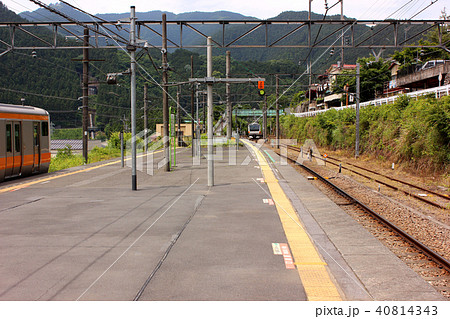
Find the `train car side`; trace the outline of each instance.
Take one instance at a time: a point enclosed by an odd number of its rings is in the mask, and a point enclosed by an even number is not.
[[[51,157],[50,150],[49,121],[49,114],[45,110],[32,107],[12,105],[0,104],[0,181],[17,176],[25,176],[37,173],[44,173],[48,172]]]

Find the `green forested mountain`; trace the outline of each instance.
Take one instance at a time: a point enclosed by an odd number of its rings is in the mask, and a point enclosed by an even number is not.
[[[31,51],[14,50],[0,57],[0,103],[20,104],[23,97],[26,104],[45,108],[50,112],[53,124],[63,127],[81,127],[81,112],[80,108],[82,63],[74,60],[82,58],[82,50],[36,50],[35,59]],[[107,73],[125,72],[129,67],[130,59],[127,52],[115,49],[105,50],[90,49],[90,58],[103,61],[90,63],[90,81],[98,90],[98,94],[90,95],[90,108],[96,110],[96,126],[106,131],[119,130],[128,125],[130,114],[129,77],[125,75],[119,78],[119,85],[110,86],[105,83]],[[267,74],[302,74],[305,70],[305,61],[310,49],[263,48],[265,49],[232,49],[232,75],[241,76],[262,76],[266,78],[266,92],[269,96],[275,93],[275,77]],[[139,71],[137,79],[138,95],[138,130],[143,128],[142,110],[143,100],[143,87],[145,82],[149,83],[150,110],[149,115],[150,129],[154,129],[154,124],[162,122],[161,89],[157,83],[161,82],[161,70],[156,70],[154,66],[161,67],[161,54],[158,49],[149,50],[149,56],[145,51],[137,53],[139,60]],[[169,77],[169,82],[184,82],[190,77],[190,57],[194,56],[194,77],[204,77],[206,73],[206,60],[203,50],[193,51],[177,50],[169,53],[168,61],[172,70]],[[63,19],[42,9],[23,13],[19,16],[10,11],[0,1],[0,22],[22,21],[26,18],[36,21],[60,21]],[[194,12],[176,15],[166,12],[168,20],[233,20],[254,19],[226,11],[211,13]],[[262,100],[253,84],[233,85],[233,102],[259,108]],[[288,105],[292,97],[300,91],[306,90],[308,81],[307,76],[287,75],[280,77],[280,93],[290,86],[283,99],[284,106]],[[331,64],[340,59],[339,49],[332,56],[323,49],[313,49],[309,55],[314,64],[313,73],[320,74]],[[225,50],[216,48],[214,60],[214,75],[223,77],[225,73]],[[289,44],[304,43],[307,39],[306,28],[301,29],[279,43]],[[294,26],[271,25],[269,41],[274,41],[291,30]],[[345,63],[355,63],[357,58],[370,55],[368,51],[363,49],[356,50],[345,49]],[[223,108],[225,97],[225,85],[215,85],[215,101],[218,115]],[[39,46],[38,40],[24,33],[17,33],[15,40],[18,44],[30,47]],[[305,20],[308,12],[285,12],[272,19],[277,20]],[[180,101],[184,109],[190,114],[190,86],[184,84],[181,88]],[[252,26],[227,26],[227,35],[226,42],[238,35],[242,34]],[[265,29],[254,31],[250,36],[245,38],[246,43],[261,43],[265,41]],[[57,8],[78,20],[92,19],[62,4],[56,4]],[[198,44],[205,40],[193,32],[183,31],[183,43]],[[313,28],[312,37],[320,39],[327,34],[333,31],[335,27],[324,26],[323,28]],[[355,38],[363,41],[366,36],[378,30],[363,26],[355,31]],[[155,11],[146,13],[138,13],[139,20],[160,20],[162,12]],[[217,38],[221,38],[221,26],[212,26],[204,25],[201,30]],[[129,13],[119,14],[99,15],[104,19],[112,21],[128,17]],[[8,28],[0,28],[0,39],[9,39],[10,35]],[[177,43],[178,31],[169,27],[169,37]],[[42,28],[37,33],[51,41],[51,33]],[[171,104],[175,106],[176,86],[169,89],[171,98]],[[390,35],[386,31],[378,33],[378,39],[389,40]],[[337,40],[337,35],[324,41],[331,46]],[[313,14],[312,18],[318,20],[324,19],[322,15]],[[5,45],[0,45],[0,54],[6,50]],[[79,42],[72,42],[73,46],[79,46]],[[337,19],[341,17],[327,17],[327,19]],[[184,118],[189,119],[188,115],[184,113]],[[57,41],[65,41],[63,37]],[[144,32],[141,37],[146,38]]]
[[[247,48],[231,49],[234,59],[242,61],[263,61],[285,59],[303,63],[307,56],[317,62],[315,67],[320,73],[328,65],[340,60],[340,51],[336,49],[336,54],[331,57],[326,54],[322,56],[325,50],[317,48],[309,52],[309,49],[280,48]],[[160,11],[152,11],[148,12],[136,12],[138,21],[159,21],[164,12],[167,16],[167,21],[176,21],[241,20],[258,20],[253,17],[244,16],[240,14],[226,11],[210,12],[191,12],[178,14]],[[206,25],[193,24],[199,31],[212,36],[215,41],[227,43],[254,27],[254,24],[242,25],[225,25],[226,33],[223,37],[221,25]],[[372,34],[376,36],[372,39],[363,44],[377,44],[389,42],[393,42],[393,32],[391,28],[380,31],[384,26],[372,26],[361,25],[354,28],[353,35],[356,43],[362,42]],[[32,12],[22,12],[20,16],[32,21],[65,21],[65,19],[44,9],[40,8]],[[269,43],[276,41],[282,36],[295,29],[298,25],[281,25],[273,24],[268,26]],[[276,44],[283,45],[304,44],[308,43],[308,30],[306,26]],[[50,5],[58,10],[80,21],[92,21],[92,17],[75,10],[61,2]],[[183,45],[199,45],[205,43],[205,39],[199,34],[184,26],[183,31]],[[258,44],[264,44],[266,29],[260,28],[235,43]],[[316,39],[321,40],[327,35],[339,29],[339,26],[321,26],[313,25],[311,29],[312,40]],[[367,49],[349,49],[345,50],[344,63],[354,64],[359,57],[367,56],[372,52]],[[308,20],[308,11],[298,12],[288,11],[267,20]],[[161,38],[147,28],[142,28],[140,35],[142,39],[148,40],[151,44],[160,45]],[[174,43],[180,44],[180,25],[168,25],[168,39]],[[116,21],[127,18],[131,15],[127,12],[115,14],[96,14],[99,18],[109,21]],[[311,20],[340,20],[340,15],[324,16],[320,14],[312,13]],[[399,27],[399,34],[405,35],[412,34],[423,26],[412,25],[406,28]],[[341,31],[325,40],[322,44],[331,45],[339,41]],[[352,32],[349,28],[344,28],[345,38],[350,39]],[[117,30],[123,37],[128,38],[128,33],[124,30]],[[216,49],[214,53],[221,56],[226,49]],[[153,25],[154,31],[161,32],[161,25]],[[383,52],[384,57],[394,52],[392,50]],[[203,54],[203,49],[193,50],[198,53]],[[347,20],[355,20],[348,17],[343,17]]]
[[[21,104],[21,98],[25,98],[25,104],[44,108],[50,112],[52,121],[55,125],[63,127],[81,127],[81,86],[82,64],[79,60],[83,57],[81,48],[80,50],[35,50],[35,58],[32,50],[14,50],[0,57],[0,96],[0,103]],[[105,84],[107,73],[117,73],[126,71],[130,65],[130,58],[126,52],[119,50],[102,50],[90,49],[90,59],[101,60],[103,62],[90,62],[90,80],[98,89],[98,94],[90,96],[90,108],[96,110],[96,126],[106,131],[119,130],[129,124],[130,111],[129,76],[119,76],[119,85],[109,85]],[[138,96],[138,129],[143,129],[143,87],[145,82],[149,83],[149,97],[150,101],[149,121],[150,129],[154,129],[154,124],[162,122],[161,96],[161,88],[156,84],[161,82],[160,70],[155,69],[153,63],[159,67],[161,63],[161,53],[155,49],[149,51],[153,64],[145,51],[137,53],[139,65],[137,80]],[[169,82],[186,81],[190,74],[190,57],[194,56],[194,77],[204,77],[206,73],[206,57],[197,53],[184,50],[178,50],[169,54],[168,60],[172,70],[169,76]],[[232,73],[254,76],[264,73],[294,73],[299,71],[295,62],[285,60],[261,62],[249,61],[244,62],[232,60]],[[233,102],[252,101],[248,107],[259,107],[258,101],[262,101],[254,85],[234,85]],[[38,40],[19,32],[16,37],[16,43],[30,47],[39,46]],[[23,19],[10,11],[4,6],[0,4],[0,21],[23,21]],[[181,89],[181,105],[190,114],[190,85],[184,85]],[[215,90],[215,101],[219,115],[225,96],[225,85],[216,85]],[[215,56],[214,61],[215,76],[225,76],[225,56]],[[272,95],[275,91],[273,79],[267,77],[267,93]],[[9,29],[0,29],[0,39],[9,39]],[[176,87],[171,87],[169,91],[172,98],[171,105],[175,105]],[[42,37],[50,39],[51,33],[41,29],[37,31]],[[292,79],[282,79],[281,84],[287,85]],[[303,81],[298,81],[294,89],[300,89]],[[0,54],[5,51],[4,47],[0,49]],[[73,46],[81,45],[74,41]],[[189,118],[183,113],[185,119]],[[295,90],[288,93],[293,94]]]

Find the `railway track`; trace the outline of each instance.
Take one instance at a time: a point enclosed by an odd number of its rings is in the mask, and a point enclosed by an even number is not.
[[[349,171],[365,178],[383,185],[389,188],[403,193],[420,201],[428,204],[440,209],[446,210],[450,210],[450,196],[446,194],[442,194],[410,183],[366,168],[361,166],[346,162],[343,162],[338,159],[328,156],[326,159],[313,155],[316,159],[326,161],[326,163]],[[418,195],[411,191],[398,187],[380,179],[380,178],[384,178],[390,181],[396,182],[414,189],[430,194],[434,197],[439,197],[440,201],[439,202],[430,200],[426,198],[422,195],[431,196],[426,194]],[[283,145],[288,149],[297,152],[301,152],[300,148],[288,145]],[[375,176],[368,176],[366,173],[369,173]],[[361,170],[359,171],[355,170],[354,168]],[[366,172],[364,174],[360,171]]]
[[[345,198],[349,201],[348,205],[354,205],[358,207],[392,231],[413,246],[420,252],[421,252],[436,263],[440,269],[445,269],[450,274],[450,261],[445,258],[441,255],[396,225],[392,222],[385,218],[344,190],[333,183],[329,180],[305,165],[301,164],[295,159],[277,152],[279,155],[284,157],[299,166],[310,174],[314,175],[315,177],[341,196]]]

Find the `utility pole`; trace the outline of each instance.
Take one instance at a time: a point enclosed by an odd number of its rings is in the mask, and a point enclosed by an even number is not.
[[[144,147],[146,153],[148,150],[148,135],[147,137],[148,131],[148,87],[148,83],[145,83],[144,86],[144,135],[144,142],[145,146]]]
[[[89,105],[88,101],[89,89],[89,48],[88,50],[89,44],[89,29],[85,28],[84,31],[83,65],[82,98],[82,105],[83,103],[82,112],[83,140],[83,155],[86,165],[88,161],[88,125],[89,109],[88,105]]]
[[[355,157],[357,158],[359,157],[360,133],[360,65],[358,62],[356,65],[356,129],[355,150]]]
[[[232,111],[231,96],[230,98],[231,92],[230,87],[230,83],[226,82],[226,93],[227,113],[227,140],[231,140],[232,130]],[[226,51],[226,77],[228,80],[230,76],[231,66],[231,62],[230,51]]]
[[[276,76],[276,134],[275,132],[276,138],[276,148],[279,148],[280,130],[279,115],[279,102],[278,104],[279,96],[279,78],[277,74]]]
[[[208,110],[207,115],[207,132],[208,138],[207,151],[208,173],[208,187],[214,186],[214,170],[213,147],[213,84],[208,82],[207,87],[207,106]],[[207,41],[207,77],[212,79],[212,38],[208,36]]]
[[[136,63],[135,54],[136,48],[135,19],[135,6],[131,6],[130,23],[130,45],[128,49],[130,53],[131,59],[131,63],[130,67],[131,73],[131,83],[130,87],[131,99],[131,122],[132,144],[132,190],[137,190],[137,183],[136,160]]]
[[[165,161],[166,159],[165,170],[170,172],[170,165],[169,132],[169,117],[168,89],[167,82],[168,84],[168,74],[167,51],[167,29],[166,14],[162,14],[162,69],[163,69],[162,76],[163,100],[163,135],[164,151]]]
[[[194,122],[195,123],[194,119],[195,115],[194,98],[194,89],[195,85],[193,82],[191,90],[191,128],[192,148],[192,155],[194,158],[195,152],[194,137],[197,138],[199,137],[195,134]],[[193,72],[194,65],[193,61],[193,57],[191,54],[191,78],[195,77],[194,76],[194,70]]]

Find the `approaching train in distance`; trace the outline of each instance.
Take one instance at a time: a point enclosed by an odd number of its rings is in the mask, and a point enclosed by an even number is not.
[[[257,139],[258,138],[262,138],[262,134],[260,124],[256,123],[252,123],[248,125],[248,134],[249,138],[253,138]]]
[[[0,182],[8,178],[18,176],[25,176],[37,173],[44,173],[48,172],[51,158],[50,150],[49,117],[49,113],[43,109],[27,106],[0,104]]]

